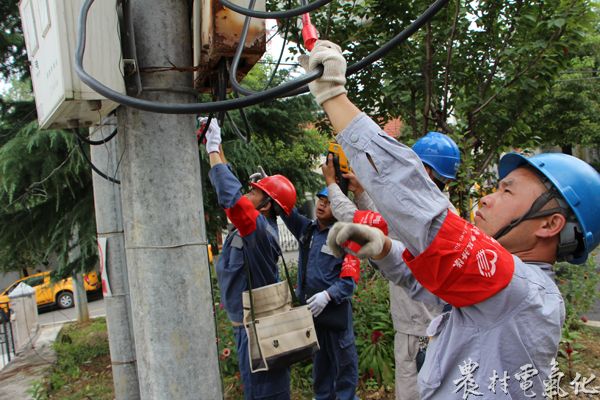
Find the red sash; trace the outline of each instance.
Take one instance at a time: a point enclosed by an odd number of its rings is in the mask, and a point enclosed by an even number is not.
[[[483,301],[493,296],[508,285],[512,278],[514,270],[514,257],[494,239],[484,233],[474,226],[453,213],[449,212],[440,230],[431,244],[423,253],[414,258],[407,249],[403,254],[403,258],[417,280],[428,290],[448,303],[456,307],[469,306]]]

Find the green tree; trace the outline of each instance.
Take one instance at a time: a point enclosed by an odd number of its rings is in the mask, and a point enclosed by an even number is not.
[[[0,78],[7,80],[12,77],[22,77],[28,74],[27,58],[25,50],[24,38],[22,34],[20,17],[18,11],[19,0],[3,0],[0,4],[0,74]]]
[[[594,14],[591,3],[587,0],[489,1],[471,1],[451,0],[444,9],[408,40],[378,62],[351,77],[347,86],[352,99],[365,111],[383,123],[391,118],[401,117],[406,126],[402,140],[409,143],[432,129],[452,135],[461,148],[464,161],[459,180],[453,187],[464,213],[467,206],[467,194],[473,182],[485,179],[490,165],[497,160],[499,153],[513,147],[527,148],[540,142],[536,127],[529,125],[528,115],[533,111],[538,99],[552,85],[558,73],[569,64],[564,52],[576,50],[592,25]],[[349,63],[355,62],[375,50],[417,18],[430,4],[429,0],[398,1],[394,0],[366,0],[353,2],[333,2],[312,17],[323,37],[341,44],[347,52]]]
[[[16,0],[9,0],[0,6],[3,28],[0,44],[3,54],[0,73],[11,85],[0,101],[0,237],[0,270],[22,270],[26,275],[28,267],[47,262],[51,256],[58,256],[57,275],[63,277],[77,271],[85,271],[94,267],[96,260],[95,225],[91,171],[79,149],[74,132],[60,130],[42,131],[38,129],[34,103],[29,95],[31,91]],[[296,184],[301,198],[305,190],[313,190],[318,184],[317,174],[311,172],[318,155],[324,151],[320,135],[314,130],[306,129],[311,123],[315,106],[310,95],[289,99],[273,101],[247,110],[254,139],[247,145],[231,133],[230,126],[225,127],[227,155],[237,168],[236,172],[243,181],[261,164],[268,173],[281,173],[287,176]],[[218,206],[207,178],[208,164],[203,160],[204,185],[207,189],[205,200],[210,232],[216,232],[219,226],[224,226],[224,215],[216,210]],[[257,88],[265,83],[272,69],[260,64],[248,78],[247,83]],[[80,255],[75,261],[68,258],[73,245],[79,245]],[[287,71],[278,72],[276,81],[284,79]],[[74,244],[72,237],[76,232],[78,239]],[[234,120],[241,125],[238,117],[234,115]]]
[[[23,270],[41,263],[46,263],[51,255],[58,256],[58,276],[68,276],[74,271],[85,271],[94,267],[96,259],[95,226],[91,180],[91,172],[80,153],[72,133],[63,131],[39,131],[36,122],[32,121],[20,126],[13,126],[13,135],[0,148],[0,201],[2,205],[0,212],[0,269],[5,270]],[[80,257],[69,263],[70,239],[75,231],[79,236]],[[0,121],[0,126],[8,122],[5,118]]]
[[[598,87],[600,80],[600,17],[598,19],[596,31],[585,38],[581,47],[568,52],[569,61],[568,68],[562,72],[554,83],[539,100],[538,112],[531,114],[530,126],[538,126],[539,132],[544,144],[562,147],[562,151],[571,155],[575,144],[592,147],[600,148],[600,91]]]

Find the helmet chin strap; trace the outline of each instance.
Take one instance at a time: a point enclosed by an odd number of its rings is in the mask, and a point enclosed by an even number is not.
[[[275,218],[279,215],[285,215],[285,213],[282,207],[278,204],[270,197],[265,195],[265,198],[257,205],[256,210],[260,211],[263,208],[268,204],[271,203],[272,207],[270,211],[269,218]]]
[[[434,184],[438,187],[439,190],[443,192],[446,186],[446,183],[438,179],[434,178],[433,180]]]
[[[439,174],[434,168],[429,165],[424,163],[425,168],[426,166],[426,172],[427,170],[431,179],[438,188],[439,190],[443,192],[446,186],[451,180],[451,179],[446,178]]]
[[[508,233],[519,224],[524,221],[536,218],[548,216],[557,213],[568,215],[568,208],[561,206],[552,208],[545,210],[541,210],[551,199],[560,199],[560,194],[552,188],[541,194],[533,203],[528,211],[520,217],[513,220],[507,225],[500,229],[493,237],[493,238],[497,240]],[[559,201],[560,204],[563,201]]]

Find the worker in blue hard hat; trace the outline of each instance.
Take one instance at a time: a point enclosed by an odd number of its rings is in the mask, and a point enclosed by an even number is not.
[[[328,41],[317,41],[314,50],[301,62],[309,72],[323,64],[323,75],[308,86],[329,117],[341,146],[357,176],[386,220],[395,240],[385,237],[380,230],[358,224],[338,223],[331,228],[327,243],[336,254],[342,254],[348,239],[363,244],[358,256],[369,258],[390,276],[395,276],[395,282],[408,288],[413,298],[434,303],[446,302],[452,305],[452,310],[433,320],[427,334],[434,337],[419,375],[419,388],[422,399],[464,399],[470,395],[485,398],[529,398],[545,396],[551,372],[557,368],[555,360],[565,317],[564,301],[553,279],[552,264],[562,259],[575,263],[583,263],[600,240],[600,174],[584,162],[566,154],[543,154],[529,158],[516,154],[505,155],[499,162],[500,180],[496,191],[482,198],[473,225],[450,212],[448,199],[432,185],[419,158],[413,150],[388,137],[377,124],[359,110],[346,96],[345,82],[346,64],[340,47]]]
[[[442,133],[436,132],[429,132],[418,140],[412,147],[413,151],[417,154],[423,163],[428,174],[441,191],[443,190],[448,182],[456,179],[459,165],[461,161],[459,148],[455,142],[448,136]]]
[[[419,399],[417,375],[422,365],[429,340],[426,331],[431,321],[445,310],[443,305],[426,303],[412,299],[406,289],[390,280],[389,288],[390,311],[394,328],[395,392],[395,400],[412,400]],[[415,143],[412,148],[421,160],[428,175],[442,192],[450,181],[455,180],[460,161],[460,152],[455,142],[447,135],[436,132],[429,132]],[[329,159],[321,168],[330,192],[329,197],[334,215],[339,221],[356,222],[357,209],[377,211],[373,201],[352,172],[342,175],[350,181],[348,187],[354,196],[354,203],[343,193],[337,184],[333,162]],[[349,256],[348,254],[345,259],[344,267]]]
[[[332,254],[326,242],[330,227],[336,222],[328,198],[328,189],[325,187],[317,193],[316,219],[312,220],[302,215],[294,208],[290,214],[281,216],[287,227],[299,242],[298,278],[297,293],[300,300],[305,301],[313,315],[320,348],[313,356],[313,382],[314,398],[320,400],[336,399],[341,400],[354,400],[358,379],[358,358],[353,327],[351,300],[355,287],[355,283],[351,276],[342,276],[341,272],[343,259]]]

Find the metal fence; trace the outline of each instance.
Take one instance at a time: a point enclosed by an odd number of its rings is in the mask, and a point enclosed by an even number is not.
[[[9,317],[10,313],[9,303],[0,303],[0,366],[2,367],[9,363],[15,354],[15,348],[12,325]]]
[[[299,247],[297,239],[293,235],[288,229],[284,223],[278,218],[278,225],[280,244],[281,250],[284,252],[296,251]]]

